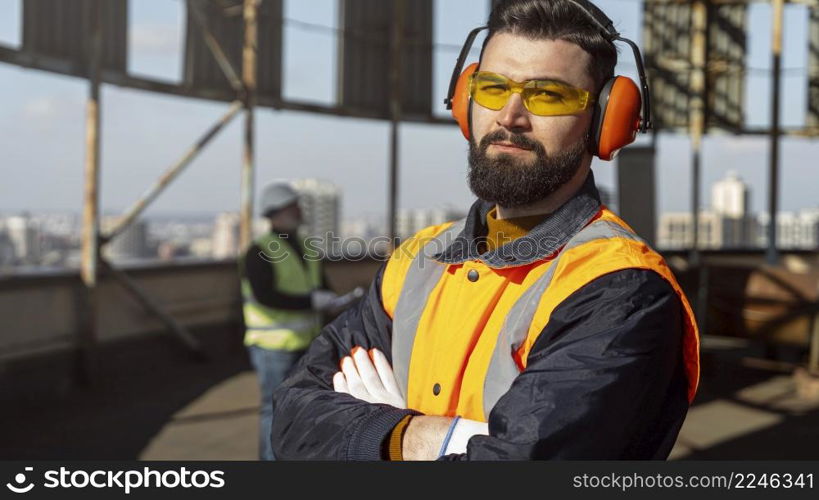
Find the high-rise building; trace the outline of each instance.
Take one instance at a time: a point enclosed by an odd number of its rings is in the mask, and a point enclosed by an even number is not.
[[[13,266],[16,262],[15,245],[7,233],[4,228],[0,227],[0,268]]]
[[[216,259],[229,259],[236,258],[240,252],[239,245],[240,217],[238,213],[230,213],[219,214],[215,221],[212,237],[212,256]]]
[[[802,248],[811,249],[819,249],[819,207],[815,208],[801,210],[799,214],[801,224],[803,229],[801,238]]]
[[[135,220],[129,224],[125,230],[120,233],[103,248],[103,254],[114,261],[126,261],[146,259],[153,256],[148,243],[148,231],[146,222],[142,220]],[[114,228],[121,221],[121,216],[105,216],[100,219],[100,229],[104,234]]]
[[[731,170],[725,178],[714,183],[712,187],[711,209],[717,214],[728,217],[735,218],[742,218],[749,215],[749,205],[750,199],[748,186],[735,172]]]
[[[750,192],[747,184],[740,178],[736,172],[730,171],[725,178],[714,183],[712,187],[712,211],[721,219],[721,238],[720,247],[733,248],[745,248],[754,246],[753,235],[755,222],[749,211]]]
[[[327,250],[328,242],[324,240],[328,235],[339,236],[340,210],[340,192],[337,186],[329,182],[316,179],[298,179],[290,182],[300,195],[300,204],[304,220],[301,230],[304,237],[314,237],[323,240],[318,246]]]
[[[693,232],[692,215],[686,211],[685,213],[666,213],[661,215],[658,230],[658,247],[664,249],[681,249],[690,248],[693,243]],[[702,211],[699,215],[698,247],[702,249],[714,249],[723,247],[725,243],[725,234],[731,230],[731,221],[710,211]]]
[[[698,243],[699,248],[713,249],[724,248],[736,249],[754,247],[757,243],[755,221],[749,211],[750,192],[747,184],[734,172],[729,172],[725,178],[714,183],[712,187],[711,210],[700,212],[699,223]],[[661,215],[658,230],[658,246],[667,249],[691,248],[693,241],[693,225],[690,211],[685,213],[668,213]]]
[[[17,216],[10,216],[5,219],[5,226],[8,237],[14,248],[14,253],[18,264],[38,264],[41,256],[40,234],[37,225],[28,214]]]
[[[801,249],[814,250],[819,249],[819,208],[805,209],[797,213],[791,212],[781,212],[777,214],[777,247],[785,249]],[[757,215],[756,222],[755,241],[758,246],[763,247],[768,245],[768,233],[769,217],[767,213]]]

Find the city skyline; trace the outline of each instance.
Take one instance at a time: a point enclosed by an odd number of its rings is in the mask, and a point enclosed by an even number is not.
[[[698,247],[718,249],[745,249],[762,248],[767,245],[768,238],[767,229],[771,219],[766,211],[755,211],[751,209],[752,190],[736,171],[729,171],[725,177],[712,184],[709,207],[699,210],[697,222],[699,228]],[[819,204],[812,207],[805,207],[796,211],[779,211],[776,216],[777,232],[777,247],[784,249],[819,249]],[[660,215],[657,225],[657,247],[664,249],[683,249],[693,247],[693,214],[689,212],[665,212]]]
[[[240,255],[239,238],[240,217],[236,210],[212,214],[187,215],[181,218],[148,215],[136,221],[103,249],[106,257],[118,264],[135,264],[184,259],[209,260],[231,260]],[[30,212],[26,214],[0,214],[0,270],[31,268],[78,268],[80,261],[80,232],[81,218],[78,214]],[[318,246],[326,257],[344,256],[344,251],[384,252],[384,245],[376,248],[368,243],[385,239],[387,229],[385,220],[343,214],[340,202],[344,194],[337,185],[316,179],[307,178],[290,180],[300,193],[304,219],[300,232],[301,236],[321,239]],[[726,177],[712,183],[710,204],[699,212],[700,247],[712,249],[760,249],[766,246],[768,217],[764,211],[757,212],[749,209],[753,191],[737,172],[729,172]],[[778,246],[782,249],[819,250],[819,204],[797,211],[781,211],[777,214]],[[399,239],[406,239],[426,227],[459,219],[468,211],[449,204],[417,209],[400,209],[396,221]],[[658,250],[689,249],[693,240],[691,212],[662,212],[656,221]],[[269,230],[268,220],[258,216],[253,219],[253,234],[258,236]],[[113,227],[121,216],[105,214],[101,218],[101,228]],[[605,188],[601,188],[601,197],[612,198]],[[341,239],[331,242],[325,240],[328,234]],[[354,239],[359,242],[355,245],[345,245]]]
[[[0,101],[6,111],[0,120],[0,147],[4,152],[4,182],[0,189],[0,212],[81,210],[84,120],[87,84],[81,80],[0,64]],[[335,183],[344,191],[343,212],[355,217],[383,217],[387,207],[388,123],[263,109],[257,113],[257,193],[265,182],[274,178],[315,177]],[[128,207],[224,109],[224,104],[164,96],[107,86],[103,88],[101,205],[104,213],[116,213]],[[466,185],[467,145],[455,126],[401,125],[399,209],[416,209],[444,204],[466,209],[474,198]],[[148,215],[206,212],[214,214],[238,209],[241,127],[234,122],[149,209]],[[180,78],[182,1],[130,2],[130,72],[172,80]],[[333,34],[305,31],[289,24],[285,30],[285,97],[323,103],[334,102],[335,49]],[[705,138],[703,154],[703,200],[709,185],[730,169],[739,170],[758,194],[752,201],[754,211],[765,207],[768,143],[765,137],[737,137],[714,135]],[[467,30],[485,21],[489,1],[449,0],[435,2],[436,19],[447,19],[435,25],[434,99],[436,115],[446,116],[441,101],[456,52]],[[689,211],[690,155],[687,137],[665,133],[658,135],[657,182],[658,212]],[[804,6],[788,5],[785,14],[785,31],[783,125],[794,127],[804,122],[805,75],[792,69],[804,68],[806,59]],[[782,139],[781,209],[790,211],[815,205],[817,196],[805,180],[813,176],[812,159],[819,155],[819,141],[788,137]],[[761,69],[769,66],[769,5],[752,5],[749,12],[748,65]],[[309,3],[285,1],[285,17],[335,29],[339,22],[334,0],[315,0]],[[624,35],[640,40],[641,3],[629,0],[599,0],[600,7],[609,12]],[[769,118],[767,100],[753,97],[768,94],[770,79],[756,71],[747,76],[747,121],[750,126],[764,126]],[[20,0],[0,0],[0,44],[19,44],[20,28],[12,20],[19,11]],[[594,161],[597,184],[612,190],[616,182],[615,165]],[[625,61],[617,71],[633,77],[634,69]]]

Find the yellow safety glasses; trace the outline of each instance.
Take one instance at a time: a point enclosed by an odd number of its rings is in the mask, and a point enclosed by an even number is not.
[[[527,110],[535,115],[544,116],[569,115],[577,114],[588,108],[594,100],[587,90],[572,87],[560,82],[548,80],[530,80],[523,82],[516,82],[502,75],[490,72],[478,71],[471,76],[469,83],[469,89],[472,99],[482,106],[492,110],[501,110],[506,104],[513,93],[519,93]]]

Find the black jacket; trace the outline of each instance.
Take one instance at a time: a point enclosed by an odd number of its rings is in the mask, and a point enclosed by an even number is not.
[[[490,435],[472,437],[466,454],[444,457],[453,460],[576,459],[666,459],[672,448],[688,408],[686,377],[682,361],[683,320],[681,302],[670,285],[654,271],[628,269],[599,277],[567,298],[554,311],[528,356],[527,366],[492,410],[488,419]],[[366,298],[325,327],[291,375],[274,393],[274,415],[271,439],[276,456],[282,459],[383,460],[384,441],[396,423],[414,411],[367,403],[332,390],[332,377],[339,369],[339,360],[355,346],[378,349],[390,356],[391,320],[382,307],[380,289],[383,266],[375,279]],[[577,209],[568,213],[561,208],[532,232],[542,230],[544,224],[563,228],[583,222],[576,219]],[[470,212],[471,225],[479,229],[466,237],[473,238],[480,232],[480,218],[487,204],[477,201]],[[600,202],[586,183],[585,194]]]

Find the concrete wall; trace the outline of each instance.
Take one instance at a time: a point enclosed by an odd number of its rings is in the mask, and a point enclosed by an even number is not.
[[[82,327],[85,301],[84,290],[77,271],[45,275],[0,277],[0,361],[74,347]],[[182,325],[192,329],[215,325],[239,324],[241,316],[238,276],[235,261],[192,264],[161,265],[126,268],[127,273],[153,300]],[[131,295],[112,279],[103,277],[100,285],[98,327],[98,339],[101,343],[159,332],[165,329],[164,324],[142,307]],[[356,262],[328,262],[325,267],[331,286],[342,293],[358,286],[368,286],[381,263],[370,259]]]
[[[47,276],[25,277],[7,277],[0,279],[0,359],[25,356],[41,352],[74,346],[86,311],[84,289],[77,273],[67,272]],[[209,263],[203,264],[147,267],[128,269],[127,274],[157,303],[182,324],[191,328],[239,321],[239,296],[235,265],[231,263]],[[146,310],[127,292],[110,278],[102,278],[99,290],[98,341],[105,342],[162,330],[165,326]]]
[[[765,338],[769,340],[804,345],[812,328],[819,291],[819,257],[814,253],[788,253],[783,256],[783,265],[773,269],[765,268],[761,252],[730,253],[712,252],[703,254],[709,270],[707,277],[705,331],[710,334]],[[77,272],[65,272],[48,275],[0,277],[0,370],[4,361],[22,359],[44,353],[71,349],[76,346],[83,320],[85,295]],[[209,263],[162,265],[126,269],[127,274],[176,320],[192,330],[223,325],[233,325],[230,336],[240,329],[241,316],[237,269],[234,262],[213,262]],[[164,325],[144,309],[123,289],[109,278],[103,278],[100,286],[98,328],[98,341],[104,343],[165,332]],[[331,287],[341,293],[358,286],[368,286],[382,262],[368,259],[359,261],[327,262],[325,267]],[[696,273],[687,268],[686,255],[680,252],[666,254],[667,259],[677,273],[693,306],[697,301]]]

